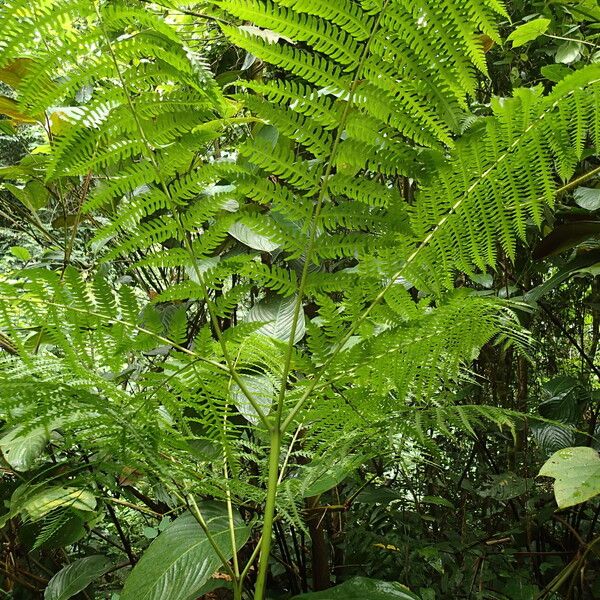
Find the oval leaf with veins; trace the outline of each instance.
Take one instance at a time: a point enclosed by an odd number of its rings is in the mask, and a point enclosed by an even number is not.
[[[229,228],[228,233],[242,243],[251,248],[265,252],[271,252],[279,247],[279,245],[263,235],[257,233],[243,223],[239,222],[234,224]]]
[[[82,591],[92,582],[103,575],[113,567],[112,562],[107,558],[101,555],[92,555],[77,560],[67,565],[55,574],[49,582],[44,594],[44,600],[67,600]]]
[[[553,454],[541,468],[539,475],[554,478],[554,490],[558,507],[562,509],[582,503],[600,494],[600,457],[595,449],[588,447],[571,447],[562,449]]]
[[[265,375],[242,375],[241,377],[246,389],[262,410],[265,415],[269,413],[274,402],[276,390],[274,385],[270,379]],[[236,407],[240,413],[250,422],[255,425],[259,425],[260,419],[257,412],[247,397],[237,383],[233,383],[231,387],[231,393]]]
[[[295,296],[288,298],[279,298],[264,300],[254,305],[247,315],[246,320],[250,322],[265,322],[256,332],[288,343],[290,337],[297,297]],[[299,342],[305,336],[305,319],[303,310],[301,306],[294,335],[294,344]]]

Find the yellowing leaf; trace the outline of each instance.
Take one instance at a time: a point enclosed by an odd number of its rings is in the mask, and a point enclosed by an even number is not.
[[[482,34],[478,36],[478,38],[482,45],[484,53],[486,53],[495,45],[495,41],[489,36],[485,34]]]
[[[53,109],[49,117],[50,129],[53,135],[60,135],[64,133],[72,126],[70,116],[73,112],[73,109],[69,107],[62,107]]]
[[[14,121],[21,123],[34,123],[40,120],[38,118],[28,115],[22,112],[16,100],[5,96],[0,96],[0,114],[7,116]]]
[[[0,70],[0,81],[2,81],[15,89],[18,89],[22,79],[26,76],[30,69],[32,63],[32,59],[26,58],[18,58]]]
[[[64,506],[85,511],[93,511],[96,506],[96,498],[88,491],[72,487],[51,487],[30,498],[23,504],[22,508],[33,520],[37,520],[57,508]]]

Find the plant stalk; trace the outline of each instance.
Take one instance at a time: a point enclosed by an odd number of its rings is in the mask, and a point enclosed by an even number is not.
[[[279,462],[281,450],[281,430],[277,427],[273,427],[270,433],[270,447],[268,473],[267,493],[260,549],[260,553],[258,573],[255,590],[254,600],[264,600],[271,547],[274,517],[279,475]]]

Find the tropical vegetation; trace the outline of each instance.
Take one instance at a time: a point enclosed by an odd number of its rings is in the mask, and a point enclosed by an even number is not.
[[[188,2],[172,0],[0,0],[0,458],[1,591],[5,598],[152,600],[307,598],[316,600],[486,598],[517,600],[600,598],[600,462],[599,449],[600,235],[600,7],[595,0],[223,0]]]

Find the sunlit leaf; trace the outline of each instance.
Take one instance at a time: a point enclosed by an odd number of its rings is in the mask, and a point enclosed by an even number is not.
[[[546,18],[539,18],[527,22],[519,26],[508,36],[507,40],[512,42],[513,48],[521,46],[529,42],[534,40],[546,32],[551,21]]]
[[[297,297],[288,298],[275,298],[262,301],[254,305],[247,315],[247,321],[252,322],[262,322],[266,323],[256,332],[283,341],[288,341],[291,333]],[[298,343],[305,335],[305,319],[303,310],[300,306],[294,338],[294,343]]]
[[[247,390],[265,414],[269,413],[275,399],[275,387],[270,379],[265,375],[242,375],[241,377]],[[256,411],[238,384],[234,382],[231,388],[231,393],[234,399],[235,406],[246,419],[255,425],[259,424],[259,417]]]
[[[93,494],[87,490],[71,487],[64,487],[56,486],[54,487],[49,487],[38,493],[28,498],[21,506],[21,510],[27,513],[32,520],[37,520],[52,511],[60,507],[69,507],[75,509],[86,511],[93,511],[96,507],[96,500]]]

